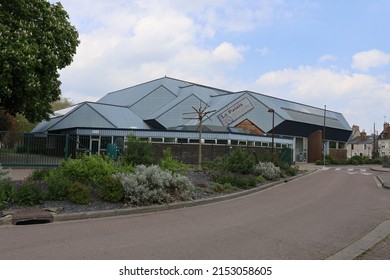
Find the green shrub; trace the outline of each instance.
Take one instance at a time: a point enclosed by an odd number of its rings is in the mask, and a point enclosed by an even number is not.
[[[43,180],[47,185],[47,199],[50,200],[66,200],[68,197],[68,192],[69,188],[71,185],[71,181],[62,173],[60,169],[54,169],[47,172],[47,173],[43,179]]]
[[[262,184],[267,180],[261,175],[260,175],[255,178],[257,178],[257,182],[260,184]]]
[[[8,181],[2,181],[4,182],[0,183],[0,188],[1,188],[5,198],[5,201],[3,201],[4,206],[5,205],[15,203],[16,197],[16,189],[13,182],[10,180],[6,180]]]
[[[256,159],[254,155],[248,153],[244,150],[239,147],[234,149],[228,154],[215,160],[207,165],[208,169],[224,171],[236,172],[246,174],[250,174],[253,170],[256,163]]]
[[[11,179],[7,170],[4,170],[0,164],[0,209],[2,209],[8,204],[10,199],[9,196],[10,188],[14,187],[12,185]]]
[[[73,202],[77,204],[87,204],[91,202],[91,187],[85,184],[79,182],[75,182],[69,187],[69,191],[68,196],[69,201]]]
[[[262,176],[268,180],[275,180],[281,177],[281,172],[280,168],[275,166],[273,163],[269,162],[260,162],[255,166],[254,171],[254,172],[256,175],[260,175]]]
[[[35,169],[29,177],[29,179],[36,181],[40,181],[44,179],[50,171],[50,169]]]
[[[20,185],[16,187],[15,198],[15,202],[19,205],[30,206],[34,205],[41,204],[45,201],[46,195],[45,185],[44,187],[41,183],[42,182],[37,182],[30,180],[26,180]]]
[[[127,143],[122,160],[124,164],[133,165],[133,166],[140,165],[151,165],[156,163],[156,158],[154,149],[151,143],[147,141],[143,141],[133,136],[129,136],[127,139]]]
[[[237,188],[233,186],[229,183],[219,184],[221,183],[215,183],[211,186],[211,190],[214,192],[223,193],[229,193],[233,192],[238,189]]]
[[[294,167],[293,167],[288,164],[284,162],[280,162],[277,164],[281,171],[281,176],[284,177],[293,176],[297,175],[299,168],[298,166]]]
[[[125,199],[131,204],[140,206],[145,205],[168,203],[173,201],[190,200],[194,195],[194,191],[195,189],[193,185],[187,177],[180,175],[174,176],[171,172],[162,170],[159,166],[153,165],[147,167],[143,165],[136,166],[134,174],[118,174],[114,176],[119,178],[124,189]]]
[[[100,183],[98,191],[98,194],[101,199],[105,201],[114,202],[114,203],[123,201],[124,197],[124,190],[120,181],[119,178],[116,177],[112,175],[106,175]]]
[[[0,185],[3,182],[11,180],[11,178],[10,178],[8,170],[3,169],[0,163]]]
[[[182,163],[172,157],[171,151],[169,148],[163,150],[163,157],[161,160],[161,168],[164,170],[168,170],[173,172],[178,171],[187,171],[188,169],[188,165]]]
[[[0,210],[5,208],[8,203],[7,202],[7,197],[4,189],[0,186]]]
[[[116,170],[116,168],[113,161],[108,158],[104,157],[100,155],[85,155],[78,159],[70,159],[62,163],[60,167],[61,171],[65,177],[72,181],[76,181],[86,183],[91,183],[95,186],[107,175],[113,174]]]
[[[214,171],[209,174],[210,177],[213,181],[222,185],[229,184],[233,186],[238,188],[245,189],[252,187],[255,187],[257,183],[257,179],[256,177],[252,175],[248,175],[236,174],[229,172]]]

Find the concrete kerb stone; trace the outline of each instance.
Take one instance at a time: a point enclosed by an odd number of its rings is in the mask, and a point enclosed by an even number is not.
[[[77,220],[101,218],[139,214],[151,213],[154,212],[186,208],[208,204],[237,198],[268,189],[275,186],[283,184],[313,173],[319,170],[311,170],[293,177],[279,180],[265,185],[235,193],[197,200],[180,202],[170,204],[131,208],[117,209],[98,211],[90,211],[74,213],[52,214],[53,218],[53,222]],[[12,224],[12,213],[0,219],[0,225],[8,225]]]
[[[376,177],[384,188],[390,189],[390,168],[376,167],[372,167],[371,170],[379,172],[385,172],[384,175],[377,175]]]
[[[371,231],[367,234],[358,240],[357,240],[345,248],[341,250],[333,255],[327,258],[327,260],[352,260],[358,257],[388,236],[390,233],[390,220],[386,220],[377,226]]]

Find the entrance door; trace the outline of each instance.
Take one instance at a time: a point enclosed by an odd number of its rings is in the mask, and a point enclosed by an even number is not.
[[[298,162],[306,162],[307,160],[307,141],[303,141],[305,140],[304,138],[296,137],[295,140],[295,160]]]
[[[100,149],[100,139],[98,138],[92,137],[90,145],[91,149],[90,149],[92,154],[98,154]]]

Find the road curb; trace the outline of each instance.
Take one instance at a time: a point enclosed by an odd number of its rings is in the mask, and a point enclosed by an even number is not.
[[[378,179],[382,186],[383,187],[387,189],[390,189],[390,185],[387,185],[389,184],[385,182],[380,175],[377,175],[376,178]]]
[[[352,260],[359,256],[387,237],[390,233],[390,220],[386,220],[377,226],[371,231],[360,239],[352,243],[352,244],[333,255],[327,258],[326,260]]]

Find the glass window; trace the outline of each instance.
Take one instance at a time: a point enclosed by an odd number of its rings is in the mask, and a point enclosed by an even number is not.
[[[77,149],[84,150],[85,150],[89,149],[90,145],[90,136],[86,136],[80,135],[79,137],[78,135]]]
[[[107,144],[111,143],[112,139],[111,137],[103,136],[101,138],[100,145],[100,149],[105,149],[107,148]]]
[[[329,143],[329,147],[335,149],[337,145],[337,143],[333,141],[330,141]]]
[[[179,143],[188,143],[188,139],[184,138],[178,138],[177,141]]]
[[[228,144],[228,140],[217,140],[217,144],[223,145],[227,145]]]
[[[215,144],[216,141],[213,139],[205,139],[205,143],[208,144]]]

